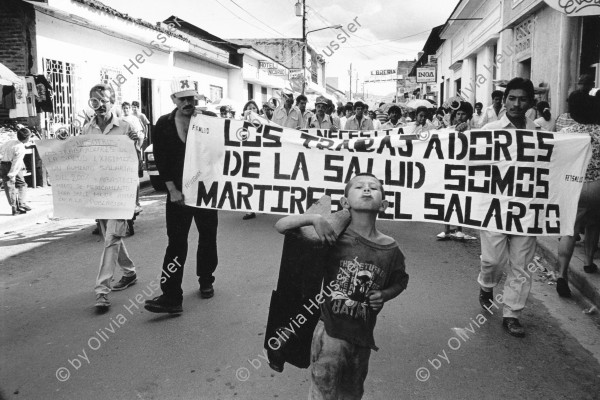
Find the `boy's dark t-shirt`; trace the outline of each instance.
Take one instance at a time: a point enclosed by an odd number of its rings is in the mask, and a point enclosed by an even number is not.
[[[373,332],[376,321],[377,313],[369,307],[366,295],[369,290],[382,290],[388,288],[393,282],[398,282],[404,291],[407,285],[408,275],[405,271],[404,257],[396,242],[386,245],[375,244],[348,228],[328,253],[325,276],[326,293],[331,295],[325,296],[325,300],[321,305],[321,318],[324,322],[326,332],[329,336],[347,341],[360,346],[378,350],[374,343]]]

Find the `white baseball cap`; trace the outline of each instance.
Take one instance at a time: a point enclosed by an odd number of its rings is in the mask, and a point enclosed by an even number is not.
[[[196,98],[200,99],[201,97],[197,91],[194,84],[194,81],[191,77],[188,76],[184,77],[180,77],[172,79],[171,87],[171,91],[172,95],[178,98],[185,97],[193,96]]]

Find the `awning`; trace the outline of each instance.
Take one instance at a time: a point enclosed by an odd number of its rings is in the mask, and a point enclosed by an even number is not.
[[[13,72],[8,68],[1,63],[0,64],[0,85],[7,86],[11,86],[15,84],[19,84],[21,83],[21,79]]]

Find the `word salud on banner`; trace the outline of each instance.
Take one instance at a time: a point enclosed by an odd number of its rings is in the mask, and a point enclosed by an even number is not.
[[[520,235],[572,235],[577,206],[575,199],[580,193],[586,168],[591,155],[589,135],[563,135],[550,132],[523,130],[481,130],[459,133],[448,129],[436,131],[423,140],[402,127],[383,136],[376,132],[362,132],[366,137],[336,139],[319,136],[306,132],[269,125],[254,126],[251,122],[222,119],[199,115],[192,119],[188,135],[182,191],[187,205],[205,208],[287,214],[301,214],[324,194],[332,197],[332,207],[339,208],[339,199],[343,196],[345,183],[357,173],[366,172],[373,174],[382,180],[390,207],[379,215],[381,219],[443,223]]]
[[[129,219],[133,216],[138,180],[138,159],[133,142],[126,135],[87,135],[72,137],[67,140],[42,140],[35,144],[52,181],[52,189],[54,212],[54,217],[102,219]]]

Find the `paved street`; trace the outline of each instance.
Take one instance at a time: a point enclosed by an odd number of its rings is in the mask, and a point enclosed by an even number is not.
[[[157,296],[156,283],[166,243],[163,195],[150,191],[143,196],[144,212],[136,223],[136,234],[125,241],[138,270],[139,282],[127,290],[110,294],[111,310],[102,315],[95,313],[93,288],[102,247],[99,237],[90,234],[93,224],[89,221],[67,220],[52,221],[3,235],[0,244],[1,303],[0,384],[3,399],[306,399],[309,385],[309,373],[286,364],[283,374],[275,373],[266,364],[262,347],[271,291],[275,288],[283,239],[272,227],[278,216],[258,215],[257,219],[242,222],[242,213],[220,212],[219,261],[214,299],[200,299],[195,273],[195,245],[190,246],[184,281],[184,312],[179,317],[148,313],[137,301]],[[374,334],[380,350],[372,354],[364,399],[600,399],[600,324],[597,316],[585,315],[577,301],[559,299],[553,287],[540,275],[536,275],[534,288],[522,320],[528,332],[524,339],[511,338],[501,328],[501,312],[491,315],[479,307],[477,277],[480,241],[463,242],[434,240],[442,225],[395,223],[381,223],[380,228],[397,239],[405,254],[410,280],[407,291],[382,309]],[[190,244],[198,238],[192,233]]]

